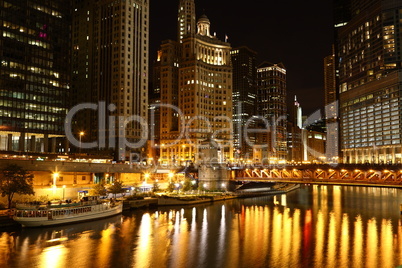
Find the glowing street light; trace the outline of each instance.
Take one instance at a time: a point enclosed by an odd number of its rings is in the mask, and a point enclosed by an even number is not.
[[[58,179],[59,173],[55,172],[54,174],[53,172],[53,186],[56,187],[57,177]]]
[[[144,175],[145,183],[146,183],[150,176],[150,174],[149,173],[145,173]]]
[[[169,178],[169,183],[171,183],[174,176],[174,173],[173,172],[169,172],[168,176]]]
[[[65,198],[65,191],[66,185],[63,185],[63,201]]]
[[[82,130],[79,134],[79,154],[81,154],[81,150],[82,140],[82,136],[85,134]]]

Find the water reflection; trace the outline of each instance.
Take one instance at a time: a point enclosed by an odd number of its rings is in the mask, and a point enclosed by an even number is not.
[[[303,187],[284,196],[270,196],[218,202],[212,205],[199,205],[182,208],[172,208],[166,207],[155,210],[139,210],[125,213],[120,216],[99,221],[53,228],[24,229],[0,233],[0,267],[183,267],[395,267],[402,264],[402,224],[399,208],[402,198],[401,190],[375,188],[328,186]]]

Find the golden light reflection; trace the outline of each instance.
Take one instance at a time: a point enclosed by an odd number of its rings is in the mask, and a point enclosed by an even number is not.
[[[14,237],[7,234],[8,233],[2,233],[0,237],[0,267],[7,267],[7,263],[11,256],[12,252],[15,247],[15,244]]]
[[[271,243],[271,251],[270,249],[271,255],[271,261],[275,261],[279,260],[281,252],[281,246],[277,246],[282,244],[282,235],[283,235],[282,231],[283,216],[280,212],[277,206],[276,208],[275,206],[272,221],[273,224],[272,229],[272,241],[278,241],[274,243]],[[275,262],[271,262],[269,266],[275,267],[277,266]]]
[[[348,215],[344,214],[342,218],[341,229],[340,245],[339,254],[340,254],[339,267],[346,267],[350,264],[348,263],[349,259],[350,248],[349,241],[350,240],[349,233],[349,222]]]
[[[367,248],[367,252],[366,257],[367,255],[366,262],[366,266],[371,267],[380,267],[378,264],[378,251],[379,253],[378,244],[378,243],[377,223],[375,219],[370,219],[367,224]]]
[[[54,268],[61,267],[65,267],[65,256],[68,250],[62,245],[57,245],[55,246],[49,247],[44,249],[40,257],[41,259],[41,267],[50,267]]]
[[[226,209],[225,205],[222,205],[221,210],[221,216],[219,230],[218,250],[217,259],[217,267],[221,267],[222,266],[222,262],[224,259],[224,254],[226,249],[225,245],[227,229],[226,228]]]
[[[337,267],[336,264],[336,251],[338,247],[338,236],[336,230],[336,220],[335,215],[334,213],[330,213],[329,218],[329,222],[328,235],[328,240],[327,245],[328,243],[327,255],[326,262],[329,268],[330,267]]]
[[[112,246],[113,240],[111,236],[114,231],[114,229],[110,228],[101,231],[101,238],[98,245],[97,257],[96,260],[99,266],[107,266],[110,259],[110,255],[112,251],[113,245]]]
[[[199,250],[198,260],[201,264],[207,255],[207,250],[208,226],[208,217],[207,209],[204,209],[202,213],[203,218],[202,220],[201,231],[199,245],[198,251]]]
[[[241,217],[238,213],[233,219],[232,223],[231,224],[232,228],[230,229],[235,230],[229,233],[227,243],[231,246],[227,248],[227,250],[226,267],[238,267],[240,263],[240,260],[241,254],[238,253],[241,252],[242,245],[241,247],[240,242],[240,231]]]
[[[173,234],[172,239],[172,245],[170,257],[171,259],[171,267],[184,267],[187,259],[191,254],[188,248],[188,243],[189,234],[187,231],[188,227],[187,222],[184,217],[184,209],[180,209],[182,210],[176,212],[176,217]],[[195,257],[193,255],[190,257]]]
[[[290,253],[291,259],[291,267],[296,267],[296,266],[299,262],[301,258],[300,253],[302,237],[301,235],[300,220],[300,211],[301,210],[297,209],[294,211],[292,223],[292,248]]]
[[[152,249],[152,232],[151,217],[149,213],[144,213],[141,219],[141,224],[138,231],[138,246],[135,253],[135,266],[133,266],[137,268],[146,267],[151,267],[152,257],[153,252]]]
[[[271,235],[270,236],[271,222],[271,212],[270,208],[266,206],[263,211],[263,219],[262,226],[263,226],[261,235],[259,239],[260,239],[262,245],[261,246],[261,252],[269,252],[270,239]]]
[[[291,250],[291,243],[288,242],[292,240],[292,223],[292,219],[289,214],[289,209],[285,209],[283,217],[283,229],[284,231],[282,239],[283,239],[281,255],[281,259],[284,260],[288,261],[287,259]]]
[[[320,210],[317,214],[317,219],[315,231],[316,233],[315,238],[316,236],[315,246],[314,263],[315,261],[317,267],[323,267],[324,265],[323,260],[324,262],[324,247],[325,237],[327,232],[326,231],[323,213]]]
[[[363,253],[363,236],[364,234],[363,229],[363,225],[361,216],[360,215],[355,219],[354,228],[353,249],[353,262],[355,267],[363,267],[363,261],[362,263],[363,257],[362,259]]]
[[[395,267],[400,264],[402,264],[402,263],[394,263],[395,254],[393,248],[393,232],[392,225],[391,221],[383,219],[381,225],[381,233],[380,246],[381,258],[380,262],[383,267]]]

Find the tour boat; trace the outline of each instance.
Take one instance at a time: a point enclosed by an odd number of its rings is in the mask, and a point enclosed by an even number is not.
[[[50,226],[75,223],[94,220],[112,216],[122,213],[123,206],[123,202],[107,201],[100,200],[98,196],[86,196],[81,202],[56,206],[48,205],[44,206],[26,207],[17,207],[14,214],[13,219],[24,227],[31,227]]]

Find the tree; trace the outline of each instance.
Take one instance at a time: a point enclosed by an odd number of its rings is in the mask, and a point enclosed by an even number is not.
[[[175,184],[172,182],[171,181],[168,185],[167,190],[166,188],[167,192],[173,192],[175,188]]]
[[[121,193],[125,192],[124,191],[122,182],[118,181],[115,181],[112,186],[111,185],[108,189],[110,193],[114,194],[114,195],[116,199],[116,194]]]
[[[185,192],[193,189],[193,185],[190,179],[191,178],[186,178],[183,185],[183,189],[181,189]]]
[[[153,184],[153,190],[152,190],[155,194],[155,192],[159,192],[160,190],[160,188],[159,183],[155,180]]]
[[[28,195],[34,195],[35,193],[33,189],[33,181],[34,175],[30,173],[21,167],[15,164],[11,164],[2,169],[0,179],[0,192],[3,197],[7,196],[8,204],[8,208],[11,208],[12,201],[15,194]]]
[[[105,187],[105,183],[104,182],[100,182],[102,183],[96,184],[92,187],[92,190],[94,195],[105,196],[107,193],[107,191]]]

